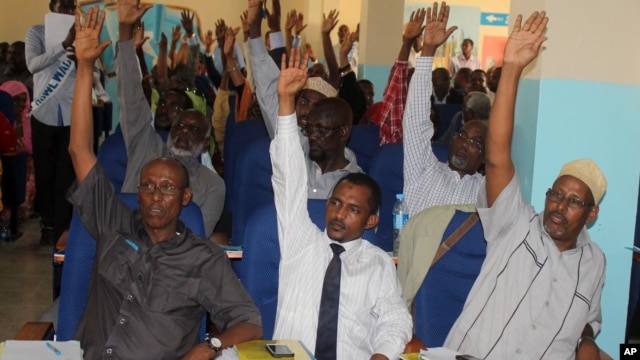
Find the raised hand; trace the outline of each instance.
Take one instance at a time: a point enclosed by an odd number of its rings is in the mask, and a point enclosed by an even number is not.
[[[247,40],[249,36],[250,24],[248,20],[248,10],[244,10],[240,17],[240,18],[242,26],[242,29],[245,41]]]
[[[215,39],[211,30],[208,30],[206,33],[204,41],[205,48],[207,53],[211,53],[211,48],[215,41]]]
[[[339,48],[340,58],[343,59],[347,59],[348,54],[352,47],[354,42],[358,40],[357,39],[358,34],[355,32],[347,32],[344,37],[342,44],[340,44],[340,50]],[[347,64],[341,64],[341,66],[345,66]]]
[[[176,25],[172,30],[172,36],[171,36],[173,45],[174,44],[176,43],[180,40],[182,33],[182,29],[180,25]]]
[[[297,18],[297,13],[295,9],[287,13],[285,24],[285,30],[287,33],[291,33],[295,25]]]
[[[75,52],[78,64],[81,64],[93,67],[97,59],[102,53],[106,47],[110,45],[110,41],[99,42],[100,35],[105,17],[105,12],[99,12],[98,7],[96,6],[90,8],[86,17],[84,25],[81,24],[80,18],[80,14],[76,12],[75,23],[75,31],[76,35],[75,44]]]
[[[403,39],[409,41],[413,41],[421,35],[424,29],[424,25],[423,25],[426,14],[426,10],[423,8],[412,12],[409,21],[404,25],[403,34]]]
[[[183,10],[181,13],[181,22],[182,26],[187,34],[187,36],[191,36],[194,32],[193,29],[193,25],[194,13],[187,10]]]
[[[442,2],[440,10],[438,12],[438,4],[434,3],[433,8],[427,8],[426,15],[426,24],[424,30],[424,38],[422,54],[424,56],[433,56],[436,48],[446,41],[449,36],[457,29],[457,26],[453,26],[447,29],[447,25],[450,8],[445,2]]]
[[[306,43],[304,44],[305,52],[313,62],[314,60],[315,62],[316,58],[315,51],[310,43]]]
[[[234,30],[229,27],[228,27],[225,32],[225,37],[223,47],[224,54],[228,57],[233,57],[234,55],[234,47],[236,35],[234,31]]]
[[[295,22],[295,29],[294,27],[295,35],[297,36],[306,28],[308,24],[304,24],[304,16],[302,12],[299,12]]]
[[[291,49],[288,65],[287,63],[286,56],[282,56],[281,65],[281,69],[278,81],[278,94],[282,97],[294,97],[304,86],[307,80],[307,72],[308,54],[301,58],[300,48]]]
[[[530,15],[526,22],[522,26],[522,15],[518,15],[515,22],[514,28],[506,44],[505,49],[503,62],[506,64],[513,64],[521,67],[525,67],[534,60],[537,56],[542,43],[548,38],[543,35],[548,21],[545,11],[539,12],[536,11]]]
[[[331,32],[335,27],[338,23],[338,19],[339,13],[340,12],[335,9],[334,9],[330,11],[328,16],[326,16],[323,12],[323,20],[321,24],[321,31],[323,34],[327,34]]]
[[[158,43],[157,43],[159,47],[164,47],[166,48],[168,44],[168,40],[166,34],[163,32],[161,32],[160,41],[159,39]]]
[[[254,25],[261,22],[262,16],[262,6],[263,0],[249,0],[248,5],[247,11],[247,15],[246,19],[249,26]]]
[[[132,27],[136,25],[140,20],[147,10],[151,8],[153,4],[140,5],[140,0],[118,0],[118,20],[121,25],[128,25]]]
[[[145,37],[144,34],[144,22],[141,21],[135,28],[134,31],[134,45],[136,49],[141,49],[145,42],[150,39],[149,37]],[[165,39],[166,41],[166,36]]]
[[[272,11],[267,10],[266,13],[267,17],[267,21],[270,31],[276,32],[281,30],[281,9],[280,0],[272,0]]]
[[[225,22],[224,19],[218,19],[215,24],[215,31],[216,37],[220,43],[222,37],[223,38],[224,38],[226,30],[227,27]]]

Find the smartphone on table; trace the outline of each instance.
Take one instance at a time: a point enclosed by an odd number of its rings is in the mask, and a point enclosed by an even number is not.
[[[281,344],[267,344],[266,347],[267,349],[273,357],[283,358],[286,357],[294,357],[294,353],[287,345]]]

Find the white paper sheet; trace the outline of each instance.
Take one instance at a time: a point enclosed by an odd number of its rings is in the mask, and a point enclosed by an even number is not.
[[[57,360],[83,360],[83,352],[78,341],[55,342],[51,341],[29,341],[7,340],[5,343],[4,353],[1,360],[22,360],[26,359]],[[54,351],[46,346],[48,342],[60,351],[60,356],[56,355]]]
[[[52,12],[45,14],[45,45],[47,51],[54,46],[64,41],[69,31],[75,20],[74,16],[65,14],[51,13]]]

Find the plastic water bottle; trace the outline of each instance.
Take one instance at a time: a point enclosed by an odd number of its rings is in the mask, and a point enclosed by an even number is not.
[[[398,256],[400,236],[400,232],[403,226],[409,218],[408,214],[405,208],[404,199],[404,194],[396,194],[396,201],[393,208],[393,255]]]

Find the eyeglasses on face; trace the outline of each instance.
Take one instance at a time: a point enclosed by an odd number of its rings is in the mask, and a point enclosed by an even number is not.
[[[182,107],[178,104],[170,104],[164,101],[165,100],[159,100],[157,104],[157,108],[165,108],[169,111],[177,112],[182,111]]]
[[[195,124],[185,124],[184,122],[180,121],[175,125],[180,131],[186,128],[190,133],[194,134],[198,134],[201,128],[201,127]]]
[[[459,132],[454,135],[454,139],[458,139],[464,141],[470,146],[476,150],[482,152],[483,150],[483,146],[480,142],[467,137],[466,135],[460,132]]]
[[[303,135],[308,137],[315,136],[319,137],[320,138],[324,138],[330,135],[332,132],[345,126],[346,125],[341,125],[331,128],[327,128],[308,126],[302,128],[301,131]]]
[[[155,193],[156,189],[158,189],[162,195],[171,196],[177,194],[181,190],[185,189],[187,187],[177,187],[171,184],[167,184],[157,185],[151,182],[146,182],[138,185],[138,192],[145,194],[151,194]]]
[[[566,199],[568,206],[577,209],[582,209],[589,206],[594,206],[595,204],[586,202],[577,198],[569,197],[565,197],[565,195],[559,192],[555,191],[549,188],[546,193],[546,199],[554,203],[559,203]]]

